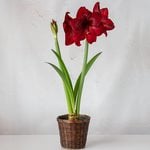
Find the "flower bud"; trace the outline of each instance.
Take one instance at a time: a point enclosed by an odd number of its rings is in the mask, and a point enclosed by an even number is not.
[[[51,30],[54,36],[55,37],[56,37],[58,32],[58,28],[57,24],[55,20],[52,20],[51,25],[50,23]]]

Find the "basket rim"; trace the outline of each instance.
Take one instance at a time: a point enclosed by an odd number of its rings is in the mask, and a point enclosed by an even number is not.
[[[68,118],[68,114],[63,114],[65,115],[59,115],[57,118],[58,123],[59,122],[72,123],[82,123],[89,122],[91,117],[90,116],[85,114],[81,114],[79,115],[80,119],[78,120],[79,119],[73,120],[69,120]]]

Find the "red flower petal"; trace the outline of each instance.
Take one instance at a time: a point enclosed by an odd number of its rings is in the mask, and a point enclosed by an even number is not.
[[[107,29],[105,30],[110,30],[114,29],[115,25],[114,27],[114,24],[111,19],[104,19],[106,20],[102,20],[103,24],[103,26]]]
[[[87,34],[86,33],[86,38],[89,44],[90,43],[91,44],[96,41],[96,35],[94,33],[90,32]]]
[[[101,25],[100,27],[93,27],[89,30],[91,31],[92,30],[95,32],[96,36],[99,36],[105,32],[105,28]]]
[[[70,20],[72,20],[72,18],[68,15],[69,13],[70,12],[66,12],[65,17],[65,19],[63,23],[63,27],[66,33],[68,30],[68,26],[70,29]]]
[[[104,33],[107,38],[107,31],[104,32]]]
[[[68,11],[65,16],[65,19],[63,23],[63,27],[65,32],[65,44],[68,45],[72,44],[74,41],[73,36],[73,32],[72,28],[70,24],[70,21],[73,19],[68,15],[69,13]]]
[[[76,41],[75,43],[77,46],[81,46],[81,45],[80,41]]]
[[[76,32],[82,32],[79,30],[82,30],[81,26],[81,22],[78,18],[74,18],[76,19],[72,19],[70,22],[70,26],[71,25],[73,31]]]
[[[74,43],[74,41],[71,34],[66,34],[65,37],[65,43],[66,45],[70,45]]]
[[[100,15],[96,13],[93,13],[89,20],[91,21],[91,26],[99,26],[101,23],[100,19],[101,21],[101,19]]]
[[[107,8],[103,8],[101,9],[100,10],[101,16],[105,18],[108,18],[108,9]]]
[[[100,3],[99,2],[95,3],[95,4],[93,8],[93,13],[100,13]]]
[[[84,7],[80,7],[76,15],[77,18],[82,18],[83,16],[87,16],[87,17],[91,15],[93,13],[91,12],[87,9]]]
[[[86,36],[86,40],[87,38],[88,43],[90,43],[90,44],[96,41],[97,35],[98,37],[99,28],[94,27],[90,27],[89,30],[89,32]],[[101,34],[102,34],[102,33],[101,32]]]

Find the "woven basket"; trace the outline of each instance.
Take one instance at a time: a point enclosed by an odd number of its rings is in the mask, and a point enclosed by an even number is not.
[[[68,120],[68,115],[61,115],[63,116],[58,116],[57,119],[59,127],[60,139],[61,146],[64,148],[75,149],[80,149],[85,147],[87,136],[89,123],[90,121],[90,117],[86,115],[80,115],[79,119],[73,120]]]

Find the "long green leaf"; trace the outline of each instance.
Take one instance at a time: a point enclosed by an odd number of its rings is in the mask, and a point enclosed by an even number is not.
[[[47,62],[50,66],[51,65],[61,78],[68,93],[65,93],[69,95],[69,97],[71,97],[70,93],[71,95],[70,90],[67,80],[66,82],[66,78],[62,71],[56,66],[54,64]],[[71,107],[72,111],[74,109],[74,105],[72,101],[69,99],[67,99],[67,101],[70,106],[68,107]]]
[[[98,57],[102,52],[100,52],[98,53],[90,59],[86,66],[85,76],[87,74],[91,67]],[[81,74],[82,73],[80,73],[76,81],[74,89],[74,93],[75,101],[76,101],[77,94],[80,82]]]
[[[73,93],[73,88],[70,76],[66,66],[64,62],[57,52],[52,49],[52,51],[55,55],[57,58],[59,62],[60,67],[64,73],[68,82],[69,83]]]
[[[81,74],[82,73],[80,73],[76,81],[74,89],[74,97],[76,103],[77,94],[80,82]]]
[[[68,83],[68,88],[70,96],[71,96],[70,99],[73,106],[73,108],[75,103],[74,100],[74,95],[73,88],[70,76],[66,67],[65,64],[62,59],[56,51],[52,50],[53,54],[54,53],[58,60],[59,64],[60,67],[66,79],[67,85]]]
[[[100,52],[98,53],[90,59],[86,66],[86,75],[87,73],[90,69],[91,67],[98,57],[102,52]]]
[[[66,81],[65,77],[62,71],[55,65],[51,63],[47,62],[46,63],[52,66],[62,79],[65,83]]]

